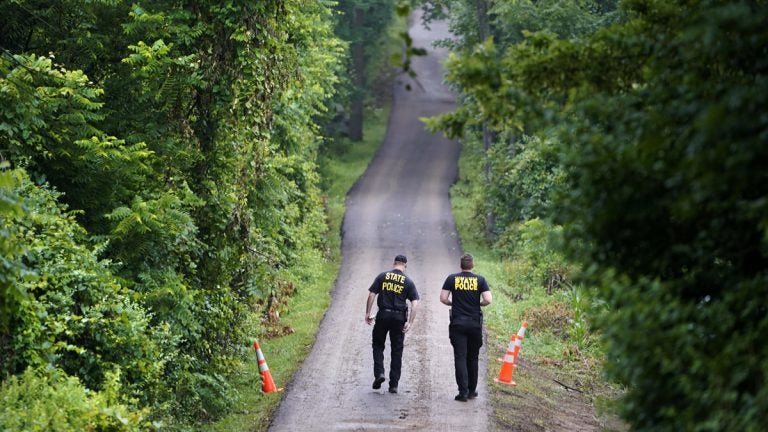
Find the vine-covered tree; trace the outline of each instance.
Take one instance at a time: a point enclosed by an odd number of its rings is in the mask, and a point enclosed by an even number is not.
[[[337,30],[338,35],[349,43],[350,64],[348,72],[352,86],[349,92],[349,116],[347,132],[352,140],[359,141],[363,139],[363,123],[366,100],[370,98],[372,91],[369,77],[373,75],[367,70],[376,59],[381,60],[382,45],[386,40],[386,30],[394,18],[394,7],[397,0],[339,0],[337,8],[339,12]]]

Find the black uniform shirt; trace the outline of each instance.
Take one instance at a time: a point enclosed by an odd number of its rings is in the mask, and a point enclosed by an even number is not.
[[[449,275],[444,282],[442,289],[451,292],[452,298],[452,319],[464,317],[471,318],[476,318],[482,316],[480,303],[481,293],[490,290],[484,277],[468,271],[462,271],[462,272]]]
[[[388,309],[406,312],[407,308],[406,300],[419,300],[419,295],[413,282],[409,277],[405,276],[403,272],[396,269],[379,273],[369,288],[369,291],[378,295],[377,304],[380,309]]]

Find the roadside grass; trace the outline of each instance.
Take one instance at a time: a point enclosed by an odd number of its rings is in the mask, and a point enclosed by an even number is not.
[[[523,432],[539,430],[580,430],[584,423],[596,426],[598,430],[613,431],[626,429],[615,414],[614,403],[621,391],[603,380],[601,363],[603,354],[596,337],[588,332],[579,311],[584,301],[579,287],[561,288],[548,294],[543,284],[531,280],[532,269],[531,264],[521,259],[511,259],[500,256],[483,239],[483,233],[477,222],[478,216],[473,210],[472,197],[477,195],[476,187],[460,173],[478,172],[478,161],[476,156],[463,151],[459,164],[460,180],[451,188],[451,198],[454,217],[464,251],[474,255],[476,271],[487,278],[493,294],[493,303],[484,310],[487,339],[486,350],[488,358],[486,379],[488,383],[493,412],[492,430],[518,430]],[[498,359],[504,356],[511,336],[517,333],[524,320],[528,325],[512,377],[517,386],[495,383],[502,364]]]
[[[319,325],[329,305],[330,295],[340,264],[340,229],[345,209],[346,194],[365,170],[384,137],[388,120],[390,103],[383,107],[368,112],[364,129],[364,141],[356,143],[344,143],[347,151],[324,161],[324,176],[329,179],[326,185],[328,225],[328,251],[318,251],[301,257],[299,263],[280,276],[294,284],[295,292],[281,309],[279,326],[293,330],[287,335],[268,338],[266,334],[268,327],[262,324],[262,316],[256,313],[252,318],[254,339],[258,340],[273,379],[278,387],[285,387],[299,368],[311,349]],[[225,432],[236,431],[266,431],[282,397],[282,392],[266,394],[262,392],[261,377],[252,340],[246,340],[246,352],[241,370],[229,381],[237,395],[232,412],[217,422],[202,426],[197,430],[205,430]]]

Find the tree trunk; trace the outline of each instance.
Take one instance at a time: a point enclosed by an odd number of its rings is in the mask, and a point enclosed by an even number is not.
[[[482,43],[490,34],[490,29],[487,10],[488,6],[487,4],[487,0],[475,0],[476,11],[478,23],[478,34],[479,40],[478,42]]]
[[[360,36],[364,31],[363,27],[365,22],[365,11],[358,7],[354,9],[353,20],[353,29],[352,34],[357,35],[357,39],[351,46],[351,50],[352,68],[354,88],[350,98],[350,105],[349,134],[350,138],[355,141],[361,141],[363,138],[363,118],[365,90],[365,48],[362,40]]]
[[[491,161],[490,163],[489,152],[494,139],[494,133],[485,125],[483,125],[483,139],[485,154],[485,179],[487,184],[490,185],[492,178]],[[492,241],[495,237],[495,231],[496,227],[495,216],[493,209],[489,208],[486,215],[486,238]]]
[[[487,0],[475,0],[476,12],[478,23],[478,43],[483,43],[490,34],[490,28],[487,10]],[[482,135],[485,153],[485,181],[490,184],[492,177],[491,164],[488,155],[495,136],[490,129],[484,123]],[[494,239],[495,225],[495,215],[491,209],[488,209],[486,216],[486,237],[490,240]]]

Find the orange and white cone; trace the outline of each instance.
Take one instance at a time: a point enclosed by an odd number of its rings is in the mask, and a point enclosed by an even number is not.
[[[521,348],[522,340],[524,339],[524,335],[527,328],[527,322],[523,321],[522,325],[517,334],[514,349],[514,354],[515,360],[518,358],[519,352]]]
[[[265,393],[270,393],[284,390],[281,388],[277,388],[268,367],[267,363],[263,354],[260,348],[258,341],[254,340],[254,348],[257,354],[258,362],[262,380],[262,391]]]
[[[502,359],[503,363],[498,378],[493,380],[503,384],[516,385],[513,379],[513,371],[516,364],[516,360],[519,353],[524,334],[527,327],[527,322],[523,321],[521,328],[516,335],[512,335],[504,358]]]

